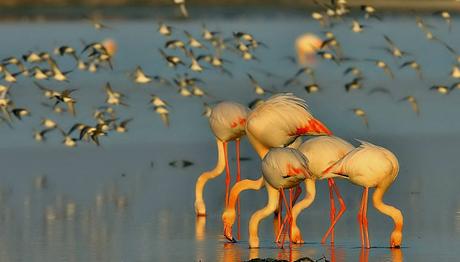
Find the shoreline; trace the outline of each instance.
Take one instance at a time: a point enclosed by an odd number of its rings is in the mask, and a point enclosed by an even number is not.
[[[107,4],[72,4],[72,0],[65,2],[53,3],[53,0],[48,1],[48,3],[39,5],[27,2],[26,0],[0,2],[0,21],[11,20],[15,21],[20,20],[76,20],[91,16],[97,17],[103,15],[104,19],[142,19],[154,17],[173,19],[182,19],[176,7],[172,5],[167,1],[157,1],[153,3],[148,3],[144,0],[131,2],[127,4],[122,0]],[[319,10],[318,6],[310,2],[288,0],[250,1],[221,1],[216,5],[216,1],[198,0],[188,4],[188,9],[192,15],[191,19],[206,17],[221,16],[235,17],[260,15],[265,16],[289,12],[290,15],[309,16],[311,11]],[[439,10],[460,11],[460,1],[430,1],[426,0],[418,1],[412,0],[403,2],[392,0],[388,1],[349,1],[349,5],[352,10],[352,14],[359,14],[359,6],[364,3],[369,3],[385,15],[396,15],[409,12],[426,13],[431,13]]]

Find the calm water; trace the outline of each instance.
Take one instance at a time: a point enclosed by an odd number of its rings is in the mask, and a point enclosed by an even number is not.
[[[385,16],[384,22],[368,21],[369,29],[358,35],[350,33],[350,20],[333,28],[347,56],[355,58],[384,58],[396,74],[393,81],[368,62],[351,62],[362,69],[365,77],[363,90],[347,94],[342,86],[352,79],[341,74],[349,64],[339,66],[327,61],[317,65],[317,81],[322,89],[320,93],[308,95],[301,86],[283,88],[281,84],[296,71],[296,66],[281,58],[293,54],[293,41],[299,34],[306,32],[322,33],[323,29],[305,15],[285,11],[271,14],[239,15],[221,18],[203,15],[190,21],[165,21],[174,26],[178,36],[183,28],[197,35],[203,24],[230,37],[232,31],[247,31],[268,45],[268,49],[260,48],[255,54],[262,62],[243,62],[234,54],[227,52],[224,57],[234,62],[227,67],[235,74],[233,78],[212,71],[199,76],[207,81],[202,87],[212,95],[207,101],[226,99],[247,103],[256,97],[245,74],[250,71],[265,86],[282,91],[291,91],[307,99],[313,113],[338,135],[352,142],[355,137],[390,148],[398,156],[401,167],[400,175],[385,197],[385,201],[401,209],[405,216],[404,247],[396,252],[386,248],[374,248],[367,252],[361,250],[356,216],[362,190],[344,181],[337,181],[349,209],[336,228],[336,247],[322,246],[319,241],[328,224],[327,184],[319,182],[316,202],[300,216],[299,225],[307,244],[296,246],[290,251],[274,248],[271,219],[263,221],[260,228],[261,250],[249,250],[247,240],[247,221],[252,212],[262,207],[267,199],[265,191],[242,193],[242,241],[230,245],[222,236],[221,214],[224,195],[224,176],[209,183],[204,192],[209,216],[205,219],[196,219],[194,213],[194,183],[200,173],[213,167],[216,159],[212,135],[203,116],[201,99],[180,97],[174,88],[155,84],[144,86],[132,84],[127,74],[140,64],[147,73],[172,77],[176,73],[165,65],[157,51],[166,39],[156,32],[156,20],[106,21],[114,29],[97,32],[86,21],[32,22],[4,22],[0,24],[1,45],[0,57],[18,56],[31,50],[50,51],[56,46],[66,44],[80,48],[81,40],[88,42],[111,38],[118,42],[118,52],[114,59],[114,71],[102,71],[96,74],[76,71],[70,74],[70,84],[49,83],[50,87],[76,87],[77,117],[59,116],[40,106],[44,99],[29,79],[22,78],[12,86],[12,97],[16,104],[31,109],[33,116],[22,122],[15,122],[13,130],[1,125],[0,224],[0,261],[237,261],[259,256],[286,259],[307,256],[314,258],[325,257],[332,261],[455,261],[460,254],[460,202],[457,158],[460,151],[459,94],[455,91],[445,97],[428,89],[433,84],[450,84],[456,81],[448,76],[454,59],[441,45],[427,41],[411,15]],[[105,95],[102,86],[109,80],[114,88],[127,94],[130,107],[117,109],[121,117],[135,117],[127,134],[114,134],[101,139],[102,147],[84,144],[75,149],[63,148],[57,132],[51,134],[47,142],[41,145],[33,140],[31,130],[39,128],[41,118],[46,116],[55,120],[66,129],[76,122],[90,122],[91,111],[104,103]],[[419,80],[411,70],[396,70],[400,62],[376,48],[384,45],[382,33],[388,34],[401,48],[413,54],[422,67],[424,81]],[[392,225],[392,220],[369,207],[369,225],[372,247],[387,247]],[[171,104],[171,128],[166,128],[148,105],[150,92],[159,95]],[[426,17],[427,21],[435,26],[433,33],[455,47],[460,41],[460,21],[455,20],[451,34],[442,20]],[[242,154],[254,160],[241,163],[243,177],[256,178],[260,176],[258,159],[245,140]],[[413,95],[419,100],[421,115],[417,117],[408,104],[396,101],[407,95]],[[365,108],[369,118],[369,129],[349,110],[355,107]],[[191,160],[195,165],[185,168],[175,168],[168,165],[171,160]],[[381,86],[389,88],[393,97],[380,94],[366,95],[370,89]],[[72,69],[72,61],[64,58],[58,62],[65,69]],[[268,77],[261,71],[271,71],[276,77]]]

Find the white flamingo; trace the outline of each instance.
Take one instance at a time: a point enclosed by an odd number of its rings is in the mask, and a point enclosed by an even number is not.
[[[331,133],[326,126],[312,116],[304,100],[291,94],[279,94],[272,97],[254,109],[248,116],[246,126],[246,134],[249,141],[262,160],[270,148],[280,147],[284,147],[292,143],[298,137],[304,135],[330,135]],[[222,216],[224,227],[224,235],[228,240],[235,241],[232,235],[232,226],[236,218],[235,206],[239,195],[242,191],[250,189],[255,190],[261,189],[264,185],[264,180],[261,176],[258,180],[250,180],[246,179],[236,183],[232,188],[230,194],[229,203]]]
[[[323,179],[323,174],[322,172],[332,164],[339,160],[354,148],[350,143],[340,138],[333,136],[322,136],[318,137],[312,138],[302,143],[297,149],[308,159],[308,166],[310,171],[311,177],[306,179],[305,182],[306,191],[304,199],[295,204],[292,210],[292,218],[291,241],[294,243],[304,243],[299,229],[297,225],[297,218],[301,211],[309,207],[315,199],[316,192],[315,181],[318,180]],[[336,220],[339,220],[345,210],[345,205],[343,200],[338,192],[337,193],[339,202],[342,207],[340,211],[337,215]],[[331,226],[321,241],[324,243],[327,237],[332,231],[333,226]],[[333,241],[333,236],[331,236],[331,240]]]
[[[227,144],[231,141],[235,141],[236,147],[237,175],[236,181],[240,181],[240,140],[245,134],[245,127],[247,116],[249,112],[248,108],[240,104],[231,102],[221,102],[212,109],[209,121],[211,129],[215,136],[218,150],[218,158],[216,166],[213,170],[202,173],[198,178],[196,183],[195,198],[195,211],[198,216],[206,216],[206,207],[203,198],[203,193],[204,187],[208,180],[213,179],[220,175],[226,169],[226,190],[225,203],[227,206],[229,190],[230,182],[230,171],[228,163],[228,155]]]
[[[251,217],[249,223],[249,248],[255,248],[259,247],[258,227],[261,220],[278,210],[280,193],[283,199],[285,200],[283,190],[285,189],[289,189],[300,184],[304,180],[310,176],[310,172],[308,168],[308,160],[302,153],[295,149],[291,148],[272,148],[265,156],[262,161],[262,172],[268,194],[268,202],[265,207],[255,212]],[[290,208],[287,206],[288,214],[290,213]],[[283,202],[287,204],[287,200]]]
[[[352,183],[364,187],[360,210],[358,214],[358,221],[360,225],[361,241],[363,247],[370,248],[368,229],[367,211],[368,195],[369,188],[376,187],[372,197],[374,207],[382,213],[392,218],[395,226],[391,234],[390,241],[390,247],[395,248],[400,248],[402,241],[403,216],[401,211],[394,207],[383,203],[383,196],[388,189],[397,177],[399,170],[399,164],[395,155],[385,148],[361,141],[361,146],[353,150],[328,168],[323,173],[323,178],[341,177],[349,180]],[[333,224],[337,223],[336,219]]]

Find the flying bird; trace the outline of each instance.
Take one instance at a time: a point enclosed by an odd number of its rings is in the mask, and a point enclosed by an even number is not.
[[[409,102],[413,110],[417,115],[417,116],[420,115],[420,110],[418,104],[418,103],[415,97],[411,96],[407,96],[399,100],[401,101],[405,101]]]
[[[352,108],[353,113],[357,116],[361,118],[362,118],[364,124],[367,128],[369,127],[367,115],[365,111],[363,109],[359,108],[354,108],[353,110]]]

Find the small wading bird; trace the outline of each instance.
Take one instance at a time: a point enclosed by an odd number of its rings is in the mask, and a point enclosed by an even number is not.
[[[409,67],[413,69],[417,74],[419,78],[419,79],[423,79],[422,72],[421,73],[421,68],[420,64],[418,64],[415,60],[411,60],[411,61],[404,62],[400,67],[400,69],[407,67]]]
[[[413,110],[417,115],[418,116],[420,115],[420,111],[417,100],[416,99],[414,96],[407,96],[399,100],[401,101],[405,101],[409,102]]]
[[[359,108],[355,108],[351,110],[353,111],[353,113],[357,116],[361,118],[362,118],[363,122],[368,129],[369,125],[367,115],[365,111],[363,109]]]
[[[240,140],[245,134],[245,127],[246,121],[249,111],[249,109],[243,105],[231,102],[221,102],[212,109],[209,119],[209,123],[212,131],[216,138],[216,142],[218,151],[217,163],[215,168],[213,170],[202,173],[198,178],[196,183],[195,200],[195,209],[197,216],[202,216],[206,215],[206,210],[205,203],[203,199],[203,193],[204,187],[208,180],[213,179],[221,174],[225,168],[226,175],[225,207],[228,203],[228,197],[230,186],[230,169],[228,161],[228,142],[235,141],[236,146],[237,162],[237,181],[240,181]]]
[[[364,187],[360,210],[358,214],[358,221],[360,225],[361,241],[362,247],[370,248],[370,244],[368,232],[367,208],[369,188],[375,188],[372,198],[374,207],[382,213],[392,218],[395,226],[391,234],[390,243],[390,248],[400,248],[402,243],[403,216],[400,210],[392,206],[383,203],[383,196],[397,177],[399,170],[399,164],[395,155],[387,149],[360,140],[361,145],[352,151],[323,171],[323,178],[330,178],[335,177],[348,179],[353,184]],[[337,222],[337,218],[335,218],[333,225]]]
[[[248,115],[246,126],[246,134],[249,141],[258,154],[261,159],[265,156],[270,148],[287,146],[293,143],[299,136],[308,135],[332,135],[326,126],[312,116],[304,100],[289,93],[275,95],[258,106]],[[236,183],[232,188],[230,194],[229,203],[222,216],[225,237],[231,241],[235,241],[231,233],[235,218],[235,207],[239,194],[243,191],[251,189],[254,190],[259,190],[265,185],[263,177],[256,180],[252,180],[246,179]],[[334,180],[330,180],[330,190],[332,191],[335,186]]]

